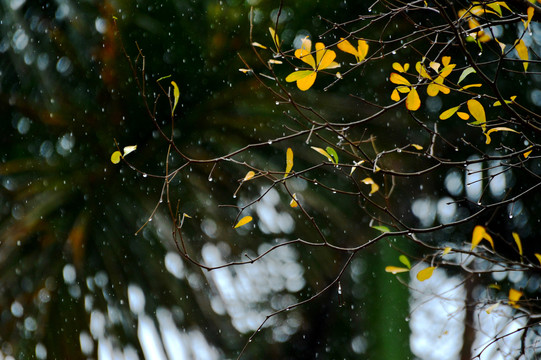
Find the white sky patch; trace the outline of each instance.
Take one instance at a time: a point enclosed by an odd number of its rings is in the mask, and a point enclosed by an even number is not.
[[[462,347],[462,340],[464,329],[463,323],[465,316],[464,303],[466,294],[460,278],[447,276],[444,270],[436,269],[431,277],[423,282],[416,279],[417,272],[428,266],[425,264],[414,266],[411,272],[410,287],[410,307],[411,315],[410,326],[411,330],[410,345],[413,354],[424,360],[457,360]]]

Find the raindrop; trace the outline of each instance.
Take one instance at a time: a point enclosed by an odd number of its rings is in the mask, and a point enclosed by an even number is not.
[[[141,176],[143,176],[145,178],[149,175],[145,173]]]

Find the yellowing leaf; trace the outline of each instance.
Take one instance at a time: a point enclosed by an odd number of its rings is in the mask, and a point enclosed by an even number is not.
[[[121,151],[115,151],[111,156],[111,161],[113,164],[117,164],[119,163],[122,156],[120,152]]]
[[[481,126],[483,130],[483,132],[486,128],[486,117],[484,108],[480,102],[474,99],[471,99],[467,101],[467,103],[468,109],[470,113],[474,118]]]
[[[476,73],[476,70],[474,68],[470,67],[468,67],[462,72],[457,83],[458,85],[462,81],[469,75],[472,73]]]
[[[279,39],[278,35],[277,35],[275,30],[271,27],[269,27],[269,31],[271,35],[273,41],[276,48],[277,52],[279,52]]]
[[[171,81],[171,83],[173,87],[174,103],[172,111],[172,115],[173,114],[178,103],[179,98],[180,94],[179,89],[176,83],[177,82]]]
[[[417,150],[423,150],[423,147],[417,144],[411,144],[411,146],[415,148]]]
[[[253,218],[250,216],[245,216],[233,227],[236,228],[237,228],[245,225],[251,222]]]
[[[406,99],[406,108],[411,111],[415,111],[419,109],[421,104],[419,96],[416,89],[412,88],[408,95]]]
[[[327,158],[329,161],[333,162],[333,160],[331,156],[324,150],[323,149],[318,147],[314,147],[312,146],[311,148]]]
[[[296,208],[298,206],[298,202],[296,200],[296,194],[294,193],[289,205],[291,206],[289,207]]]
[[[501,286],[499,284],[493,283],[491,285],[490,283],[488,287],[496,290],[501,290]]]
[[[471,117],[470,116],[468,113],[462,112],[457,112],[457,115],[463,120],[467,120]]]
[[[450,247],[445,247],[443,252],[442,255],[443,256],[448,254],[453,249]]]
[[[125,156],[134,151],[137,149],[137,145],[133,145],[131,146],[127,146],[123,148],[123,156]]]
[[[471,250],[475,249],[482,240],[485,239],[490,243],[494,251],[494,243],[492,237],[487,233],[485,228],[482,226],[478,225],[473,229]]]
[[[432,277],[433,273],[433,272],[436,267],[428,267],[418,272],[416,278],[420,281],[424,281]]]
[[[519,251],[520,256],[524,255],[523,254],[523,252],[521,240],[518,233],[514,232],[513,231],[512,235],[514,239],[516,244]]]
[[[255,172],[253,171],[249,171],[245,176],[243,180],[244,181],[248,181],[254,177],[255,176]]]
[[[253,71],[250,69],[239,68],[238,70],[243,73],[245,73],[243,74],[249,73]]]
[[[390,74],[390,81],[395,84],[400,85],[404,85],[411,86],[411,83],[405,78],[403,76],[393,72],[393,73]]]
[[[523,294],[523,292],[512,288],[509,291],[509,303],[512,307],[517,308],[519,308],[519,305],[517,303],[522,296]]]
[[[534,150],[530,150],[528,151],[523,154],[524,158],[528,158],[528,157],[532,152]]]
[[[365,184],[371,185],[371,190],[369,194],[372,194],[378,191],[379,190],[379,186],[373,181],[373,179],[368,177],[368,178],[363,179],[362,182]]]
[[[503,101],[507,104],[512,104],[517,97],[516,94],[515,96],[511,96],[510,99],[511,100],[505,100]],[[499,100],[495,102],[494,101],[493,106],[501,106],[501,102]]]
[[[538,260],[541,266],[541,254],[537,253],[534,254]]]
[[[499,306],[501,304],[498,302],[494,304],[489,307],[485,310],[487,314],[489,314]]]
[[[288,148],[286,152],[286,170],[284,176],[284,178],[288,176],[293,166],[293,152],[291,148]]]
[[[457,106],[452,108],[451,108],[441,113],[439,117],[440,120],[445,120],[449,118],[454,114],[457,112],[460,107],[461,106]]]
[[[524,69],[526,72],[528,67],[528,63],[527,61],[529,60],[528,49],[522,39],[521,39],[515,43],[515,48],[520,59],[526,61],[523,64]]]
[[[263,49],[267,49],[267,47],[257,42],[252,42],[252,44],[251,45],[255,47],[258,47]]]
[[[407,272],[411,269],[401,267],[391,266],[387,266],[385,269],[385,271],[389,273],[396,274],[406,272]]]
[[[506,131],[510,132],[519,133],[519,132],[513,129],[506,127],[496,127],[490,129],[485,133],[486,139],[486,144],[490,144],[491,141],[490,134],[494,132],[502,131]]]
[[[364,164],[364,160],[360,160],[362,161],[354,162],[354,166],[351,168],[350,175],[351,176],[358,166],[362,164],[363,162]]]
[[[399,257],[399,261],[403,264],[409,269],[411,269],[411,264],[408,258],[404,255],[400,255]]]

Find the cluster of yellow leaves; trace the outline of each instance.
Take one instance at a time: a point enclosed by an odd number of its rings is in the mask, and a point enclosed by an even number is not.
[[[294,56],[310,66],[312,70],[299,70],[289,74],[286,78],[286,82],[296,82],[298,88],[303,91],[308,90],[314,83],[317,77],[317,73],[323,70],[336,68],[340,66],[335,60],[336,54],[333,50],[329,50],[322,42],[315,43],[315,59],[311,52],[312,42],[306,37],[301,44],[301,48],[296,50]],[[337,47],[341,50],[355,56],[357,63],[361,62],[366,58],[369,47],[368,43],[364,40],[358,40],[358,45],[356,49],[348,40],[342,38]]]
[[[484,27],[479,21],[489,14],[494,15],[498,17],[502,17],[502,8],[504,8],[511,12],[513,12],[504,1],[497,1],[490,3],[484,3],[474,2],[472,6],[468,9],[461,9],[458,14],[461,19],[467,20],[470,31],[467,38],[468,41],[476,42],[480,47],[482,42],[483,43],[491,41],[493,38],[485,32]],[[517,39],[514,44],[514,47],[518,56],[523,62],[524,71],[527,71],[529,56],[527,47],[522,39]],[[525,30],[528,29],[534,14],[534,7],[530,6],[527,10],[527,20],[523,20]],[[499,44],[503,55],[505,51],[505,44],[501,43],[497,38],[493,39]]]
[[[296,82],[299,89],[306,92],[314,83],[318,72],[327,69],[338,68],[340,65],[333,60],[336,58],[336,53],[332,50],[327,49],[323,43],[319,42],[315,44],[315,59],[311,52],[312,42],[307,37],[302,40],[301,48],[296,50],[294,54],[296,58],[300,59],[311,67],[311,70],[301,70],[293,72],[286,77],[287,82]]]
[[[421,62],[417,62],[415,68],[420,77],[429,81],[427,88],[427,95],[432,97],[436,96],[441,92],[444,94],[450,94],[450,88],[444,85],[445,78],[451,73],[457,64],[451,64],[451,57],[445,55],[442,59],[442,63],[434,62],[429,62],[429,68],[437,74],[433,79],[429,72]],[[406,108],[414,112],[420,108],[421,103],[419,95],[415,87],[403,76],[399,74],[400,73],[407,73],[409,67],[408,63],[402,65],[396,61],[392,66],[399,73],[391,73],[390,77],[390,81],[398,86],[393,91],[391,95],[392,100],[397,101],[401,100],[399,93],[408,94],[406,98]]]

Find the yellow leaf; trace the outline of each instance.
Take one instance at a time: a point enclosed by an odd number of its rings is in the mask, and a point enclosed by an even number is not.
[[[339,39],[341,40],[337,45],[338,48],[342,51],[353,55],[356,57],[358,57],[358,52],[349,41],[343,38]]]
[[[252,44],[251,45],[255,47],[258,47],[263,49],[267,49],[267,47],[257,42],[252,42]]]
[[[291,206],[289,207],[296,208],[298,206],[298,202],[296,200],[296,194],[294,193],[289,205]]]
[[[519,132],[513,129],[506,127],[496,127],[490,129],[485,133],[486,139],[486,144],[490,144],[491,141],[490,134],[494,132],[502,131],[506,131],[510,132],[519,133]]]
[[[462,112],[457,112],[457,115],[463,120],[467,120],[471,117],[470,116],[468,113]]]
[[[179,97],[180,96],[179,89],[176,83],[177,82],[171,81],[171,83],[173,87],[174,103],[172,111],[172,115],[173,114],[178,103]]]
[[[541,254],[537,253],[534,254],[538,260],[541,266]]]
[[[291,82],[296,81],[299,89],[303,91],[307,90],[312,86],[315,81],[317,74],[314,70],[303,70],[301,71],[297,71],[290,74],[286,78],[286,82]]]
[[[411,146],[415,148],[417,150],[422,150],[423,148],[423,147],[417,144],[411,144]]]
[[[484,108],[480,102],[474,99],[471,99],[467,101],[467,103],[468,109],[470,113],[474,118],[481,126],[483,130],[483,132],[486,128],[486,117]]]
[[[522,296],[523,294],[523,292],[512,288],[509,291],[509,303],[512,307],[517,308],[519,308],[519,305],[517,303]]]
[[[475,249],[478,245],[483,239],[487,240],[491,245],[494,251],[494,243],[492,237],[487,233],[485,228],[482,226],[478,225],[473,229],[471,250]]]
[[[433,80],[432,79],[421,62],[417,62],[416,65],[416,69],[419,74],[424,78],[431,80]]]
[[[249,73],[253,71],[250,69],[239,68],[238,70],[243,73],[245,73],[243,74]]]
[[[489,314],[499,306],[501,304],[498,302],[494,304],[489,307],[485,310],[487,314]]]
[[[323,149],[318,147],[314,147],[312,146],[311,148],[327,158],[329,161],[333,162],[333,160],[331,156],[324,150]]]
[[[451,108],[441,113],[439,117],[440,120],[445,120],[449,118],[454,114],[455,114],[460,107],[461,106],[457,106],[452,108]]]
[[[514,232],[513,231],[512,235],[514,239],[516,244],[519,251],[520,256],[522,257],[523,253],[522,245],[521,240],[518,233]]]
[[[477,87],[481,87],[483,85],[481,84],[470,84],[468,85],[464,85],[466,86],[462,87],[462,90],[465,90],[471,88]]]
[[[528,157],[532,152],[534,150],[530,150],[528,151],[523,154],[524,158],[528,158]]]
[[[400,85],[412,86],[411,85],[411,83],[405,78],[403,76],[393,72],[393,73],[390,74],[390,81],[395,84]]]
[[[243,181],[247,181],[251,179],[255,176],[255,172],[253,171],[249,171],[245,176],[243,180]]]
[[[245,225],[251,222],[253,218],[250,216],[245,216],[233,227],[236,228],[237,228]]]
[[[527,10],[527,20],[524,25],[525,27],[525,29],[527,29],[533,17],[534,13],[534,9],[533,7],[529,7]]]
[[[120,152],[121,151],[115,151],[111,156],[111,161],[113,164],[117,164],[119,163],[122,156]]]
[[[365,59],[366,56],[368,52],[369,47],[368,43],[364,40],[358,40],[358,54],[357,61],[360,62]]]
[[[291,148],[288,148],[286,152],[286,170],[284,176],[284,178],[288,176],[293,166],[293,152]]]
[[[416,89],[412,88],[408,95],[406,99],[406,108],[411,111],[415,111],[419,109],[421,104],[419,96]]]
[[[433,272],[436,267],[428,267],[422,270],[417,273],[417,279],[420,281],[424,281],[430,278],[433,274]]]
[[[524,69],[526,72],[528,67],[528,63],[527,61],[529,60],[528,49],[522,39],[521,39],[515,43],[515,48],[520,59],[526,61],[523,64]]]
[[[329,67],[333,64],[333,61],[336,57],[336,53],[332,50],[328,50],[322,42],[318,42],[315,46],[316,50],[316,70],[319,71],[325,69]],[[339,64],[337,64],[332,67],[334,67]]]
[[[308,64],[315,70],[316,68],[316,63],[314,58],[311,53],[311,40],[308,39],[308,37],[304,37],[306,38],[302,39],[301,48],[296,50],[294,54],[299,59]]]
[[[451,247],[448,247],[444,248],[444,250],[442,254],[442,256],[447,255],[452,249]]]
[[[387,266],[385,269],[386,272],[394,274],[406,272],[410,271],[410,269],[401,267],[391,266]]]
[[[363,179],[362,181],[364,184],[371,185],[371,190],[369,194],[372,194],[378,191],[379,190],[379,186],[373,181],[373,179],[368,177],[368,178]]]
[[[406,71],[403,66],[399,63],[398,62],[394,62],[392,65],[393,69],[399,72],[404,72]]]
[[[394,89],[391,95],[391,99],[396,102],[400,100],[400,96],[397,90],[398,89]]]

